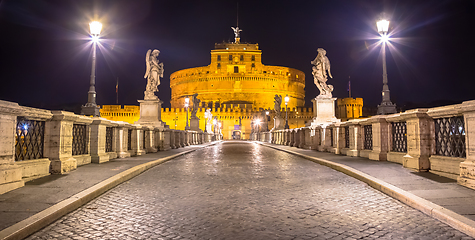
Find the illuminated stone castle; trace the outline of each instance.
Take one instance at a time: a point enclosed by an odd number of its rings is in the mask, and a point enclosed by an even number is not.
[[[302,127],[313,118],[312,108],[305,108],[305,74],[301,71],[287,67],[262,65],[261,58],[262,53],[257,44],[240,43],[238,35],[234,43],[215,43],[215,49],[211,51],[211,63],[207,66],[184,69],[172,73],[170,77],[171,99],[171,108],[162,108],[161,119],[172,129],[184,129],[186,124],[185,98],[197,93],[201,102],[196,116],[201,119],[199,125],[201,130],[205,129],[205,119],[204,114],[207,109],[211,109],[214,118],[221,123],[221,129],[224,139],[230,139],[237,135],[242,139],[248,139],[252,131],[264,131],[272,129],[274,115],[274,98],[276,94],[284,97],[288,95],[290,99],[288,106],[288,119],[290,128]],[[133,123],[139,119],[139,108],[130,106],[123,106],[105,105],[101,110],[101,116],[113,120],[119,120]],[[282,103],[281,115],[285,120],[285,104]],[[261,123],[259,126],[253,124],[258,118]]]

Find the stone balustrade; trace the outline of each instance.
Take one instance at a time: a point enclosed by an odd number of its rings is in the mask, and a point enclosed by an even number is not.
[[[475,100],[453,105],[434,108],[409,110],[405,112],[389,115],[380,115],[367,118],[294,129],[276,130],[266,133],[252,134],[250,139],[276,144],[329,152],[350,156],[362,157],[378,161],[391,161],[416,171],[428,171],[448,178],[457,179],[459,184],[470,188],[475,189]],[[269,138],[265,138],[267,133]]]
[[[64,174],[74,170],[78,167],[86,164],[95,163],[100,164],[115,158],[123,158],[172,149],[197,144],[211,142],[213,138],[221,141],[221,135],[214,136],[208,133],[193,131],[174,130],[113,121],[97,117],[87,117],[64,111],[53,111],[24,107],[14,103],[0,100],[0,194],[24,186],[24,182],[52,174]]]

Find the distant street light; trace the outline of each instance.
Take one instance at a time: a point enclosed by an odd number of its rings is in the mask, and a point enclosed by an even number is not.
[[[213,131],[216,136],[216,129],[217,119],[215,118],[214,117],[213,122],[214,127],[213,130]]]
[[[288,110],[287,106],[290,99],[289,98],[287,94],[285,97],[286,114],[286,120],[284,128],[287,129],[289,129],[288,118]]]
[[[266,131],[269,131],[268,127],[269,115],[269,111],[266,111]]]
[[[185,100],[186,116],[186,123],[185,130],[189,130],[190,128],[188,124],[188,113],[189,101],[189,97],[186,97]]]
[[[386,44],[389,40],[388,29],[389,31],[389,21],[383,19],[377,22],[378,31],[381,36],[382,50],[383,72],[383,79],[382,102],[378,106],[377,115],[384,115],[389,114],[396,113],[396,105],[391,102],[390,97],[390,93],[388,85],[387,73],[386,62]]]
[[[256,140],[260,140],[260,125],[261,121],[260,119],[256,119],[255,121],[255,125],[257,129],[257,136]]]
[[[92,21],[94,22],[89,23],[90,28],[90,32],[93,44],[92,68],[91,72],[90,87],[88,93],[88,101],[85,105],[81,107],[81,115],[90,115],[96,117],[100,116],[100,109],[97,105],[96,102],[95,79],[96,56],[96,47],[99,40],[99,35],[101,31],[102,27],[101,23],[96,21]]]

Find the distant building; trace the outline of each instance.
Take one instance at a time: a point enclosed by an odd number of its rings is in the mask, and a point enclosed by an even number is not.
[[[336,117],[342,120],[343,121],[345,121],[349,119],[355,119],[359,118],[364,115],[363,114],[363,99],[361,98],[345,98],[341,99],[337,99],[337,104]]]
[[[205,130],[205,124],[204,112],[209,108],[216,119],[221,122],[221,129],[224,139],[230,139],[234,136],[239,136],[243,139],[248,139],[252,131],[266,131],[272,129],[274,115],[274,95],[281,95],[283,100],[287,94],[290,98],[288,105],[288,119],[290,128],[304,127],[313,117],[313,108],[305,108],[305,75],[302,71],[288,67],[276,66],[268,66],[261,63],[261,53],[257,44],[250,44],[237,42],[231,43],[223,43],[215,44],[215,49],[211,51],[211,63],[207,66],[184,69],[172,73],[170,77],[171,99],[171,108],[162,108],[161,119],[172,129],[184,129],[186,124],[186,110],[184,106],[185,98],[197,93],[201,101],[197,115],[200,119],[200,129]],[[108,119],[133,123],[139,119],[140,111],[138,106],[128,106],[104,105],[101,110],[101,116]],[[362,99],[358,97],[359,111],[343,116],[361,116]],[[285,120],[285,102],[283,101],[281,107],[281,115]],[[261,123],[260,127],[253,124],[258,118]],[[190,107],[188,117],[191,115],[191,105]]]

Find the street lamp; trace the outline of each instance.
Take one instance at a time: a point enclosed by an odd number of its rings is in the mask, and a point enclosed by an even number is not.
[[[266,131],[269,131],[268,127],[269,115],[269,111],[266,111]]]
[[[288,95],[286,95],[285,98],[286,114],[286,120],[284,128],[287,129],[289,129],[288,118],[288,110],[287,106],[289,101],[290,100]]]
[[[175,112],[175,118],[173,119],[175,123],[175,131],[177,127],[177,121],[178,119],[177,112]]]
[[[260,119],[256,119],[255,121],[255,125],[257,128],[257,136],[256,140],[258,140],[259,142],[260,138],[260,125],[261,121]]]
[[[101,31],[102,27],[101,23],[96,21],[92,21],[94,22],[89,23],[90,28],[90,32],[93,44],[92,68],[91,72],[90,83],[90,87],[88,93],[88,101],[85,105],[81,107],[81,115],[91,115],[95,117],[100,116],[99,108],[96,103],[95,79],[96,56],[96,47],[99,40],[99,35]]]
[[[389,31],[389,21],[383,19],[377,22],[378,31],[381,36],[382,50],[383,72],[383,79],[382,102],[378,107],[377,114],[382,115],[396,113],[396,105],[391,102],[390,97],[390,93],[388,85],[387,73],[386,62],[386,44],[389,40],[388,29]]]
[[[185,100],[186,116],[186,123],[185,130],[189,130],[190,128],[188,124],[188,113],[189,101],[189,97],[186,97]]]
[[[217,119],[215,118],[214,117],[213,122],[214,127],[213,130],[213,131],[216,136],[216,129]]]

